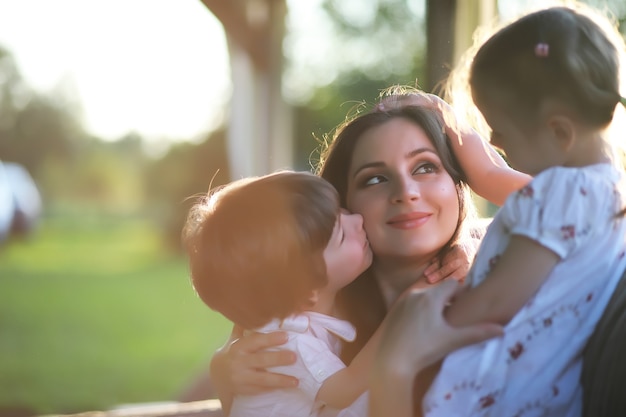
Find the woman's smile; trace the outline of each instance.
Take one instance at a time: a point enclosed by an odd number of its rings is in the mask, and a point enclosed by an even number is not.
[[[403,229],[411,229],[418,228],[426,224],[431,217],[433,213],[415,211],[417,212],[413,212],[405,213],[394,216],[387,221],[387,224],[394,228]]]

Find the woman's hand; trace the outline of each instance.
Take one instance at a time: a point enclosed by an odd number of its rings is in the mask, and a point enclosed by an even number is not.
[[[483,341],[502,334],[502,327],[495,324],[481,324],[456,328],[449,325],[444,319],[444,309],[462,288],[456,281],[448,280],[435,287],[420,291],[412,290],[398,300],[388,315],[370,379],[370,417],[387,416],[391,415],[399,417],[412,415],[413,405],[413,382],[416,374],[421,370],[445,357],[449,353],[461,347]]]
[[[210,374],[223,408],[228,411],[234,395],[254,395],[274,389],[296,387],[299,381],[294,377],[266,371],[269,367],[290,365],[296,361],[296,353],[286,350],[266,350],[266,349],[282,345],[287,341],[287,334],[283,332],[276,332],[264,334],[258,333],[253,333],[243,336],[241,331],[235,327],[228,342],[214,354],[211,360],[210,369]]]
[[[426,279],[429,284],[434,284],[445,279],[452,279],[463,283],[470,268],[479,245],[480,240],[472,238],[468,238],[464,241],[460,242],[451,248],[451,250],[441,259],[435,258],[423,273]]]

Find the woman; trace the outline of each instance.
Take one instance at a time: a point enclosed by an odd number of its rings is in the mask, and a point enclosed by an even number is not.
[[[322,154],[319,174],[337,188],[344,208],[363,216],[365,229],[374,255],[372,267],[341,293],[337,301],[341,315],[357,327],[357,341],[345,346],[342,356],[347,364],[361,348],[381,322],[393,302],[410,286],[428,287],[425,275],[434,259],[436,264],[461,242],[471,242],[468,223],[473,217],[473,209],[465,174],[453,151],[462,156],[463,165],[469,167],[469,183],[477,190],[488,190],[483,196],[499,204],[514,189],[527,182],[527,177],[509,169],[504,161],[472,131],[461,129],[461,137],[447,124],[444,132],[440,107],[443,103],[433,96],[411,95],[394,89],[373,111],[357,115],[338,128],[330,145]],[[256,370],[289,362],[294,359],[290,351],[259,351],[281,343],[283,335],[277,333],[245,338],[217,353],[211,363],[212,376],[221,400],[228,401],[232,391],[249,394],[277,387],[288,387],[298,383],[290,377]],[[451,275],[461,278],[468,268],[462,268]],[[495,170],[504,174],[494,177],[490,174]]]

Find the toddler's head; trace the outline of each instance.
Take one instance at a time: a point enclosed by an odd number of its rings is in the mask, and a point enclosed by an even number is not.
[[[283,171],[264,176],[239,180],[210,193],[191,209],[184,230],[183,238],[188,254],[193,286],[203,302],[232,321],[246,328],[259,327],[275,318],[284,318],[306,308],[314,290],[324,287],[327,282],[327,273],[323,253],[332,235],[340,212],[337,193],[329,183],[311,173]]]
[[[608,20],[587,10],[583,11],[565,7],[553,7],[528,14],[506,26],[489,38],[478,50],[471,65],[469,82],[475,99],[478,103],[494,101],[510,110],[512,117],[522,127],[531,126],[540,119],[542,107],[547,101],[557,102],[567,108],[575,117],[591,126],[600,127],[608,125],[612,119],[615,108],[620,99],[620,56],[623,52],[623,41],[619,35],[615,36],[613,27]]]
[[[578,166],[596,163],[614,155],[603,132],[612,122],[616,106],[620,101],[620,74],[623,70],[624,41],[612,21],[592,9],[581,5],[576,7],[553,7],[530,13],[503,27],[478,47],[471,61],[468,80],[472,98],[490,127],[492,144],[503,149],[514,167],[534,175],[546,168],[557,165]]]

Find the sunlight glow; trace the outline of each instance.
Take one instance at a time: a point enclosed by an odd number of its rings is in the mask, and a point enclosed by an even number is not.
[[[0,3],[0,44],[12,53],[26,82],[39,92],[52,91],[62,83],[71,83],[81,104],[85,128],[94,135],[107,140],[114,140],[134,131],[146,139],[158,142],[165,140],[191,140],[214,129],[224,121],[224,108],[230,97],[230,74],[226,42],[221,24],[199,0],[54,0],[5,0]]]

